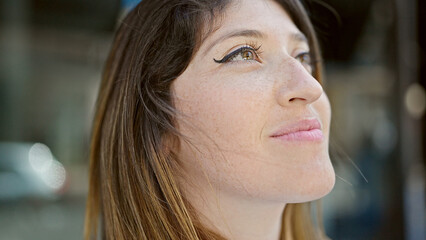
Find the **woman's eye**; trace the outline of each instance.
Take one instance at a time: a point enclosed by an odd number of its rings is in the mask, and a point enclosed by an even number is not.
[[[253,50],[249,49],[243,49],[238,53],[230,58],[229,61],[247,60],[254,60],[255,58],[255,54],[256,54]]]
[[[312,72],[312,62],[311,57],[309,52],[304,52],[302,53],[301,53],[295,57],[308,71],[308,72]]]
[[[254,48],[245,46],[247,47],[242,47],[232,52],[224,57],[223,59],[219,60],[214,59],[215,62],[218,63],[222,63],[236,61],[246,61],[255,60],[260,61],[256,52],[259,48],[254,49]]]
[[[310,66],[312,63],[311,59],[310,54],[309,52],[304,52],[300,54],[295,57],[298,60],[303,64],[305,65],[305,64]]]

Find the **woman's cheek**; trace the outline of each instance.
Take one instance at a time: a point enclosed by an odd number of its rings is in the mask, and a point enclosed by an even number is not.
[[[254,139],[257,139],[260,134],[262,123],[266,121],[267,114],[265,112],[264,108],[268,105],[265,101],[264,90],[246,78],[242,79],[233,77],[221,82],[221,84],[215,84],[203,87],[204,91],[200,92],[191,100],[196,106],[189,115],[194,116],[194,119],[202,124],[205,129],[211,136],[215,136],[216,140],[225,142],[231,144],[223,147],[230,147],[237,143],[239,147],[252,143]]]

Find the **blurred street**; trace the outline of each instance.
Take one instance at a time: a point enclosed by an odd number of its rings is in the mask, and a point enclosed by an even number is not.
[[[0,239],[5,240],[27,240],[32,239],[71,240],[82,239],[84,219],[85,198],[79,197],[77,198],[67,198],[59,200],[46,202],[44,201],[19,201],[6,204],[2,203],[0,206]]]

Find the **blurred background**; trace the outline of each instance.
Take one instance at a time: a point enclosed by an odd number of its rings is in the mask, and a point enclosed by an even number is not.
[[[330,149],[337,176],[335,188],[322,202],[326,232],[333,239],[396,239],[425,240],[425,121],[426,96],[424,88],[426,83],[426,0],[311,0],[305,2],[318,32],[326,64],[325,88],[332,104],[333,117]],[[86,193],[87,195],[89,142],[91,121],[103,64],[108,53],[114,31],[120,18],[139,1],[128,0],[0,0],[0,239],[11,240],[36,239],[82,239]]]

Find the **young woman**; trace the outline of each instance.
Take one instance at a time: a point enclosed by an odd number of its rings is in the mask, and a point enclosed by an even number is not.
[[[309,209],[309,203],[330,193],[336,177],[328,155],[329,129],[331,113],[329,101],[321,86],[321,65],[319,48],[312,26],[304,9],[299,0],[236,0],[232,1],[196,0],[143,0],[123,21],[117,32],[107,63],[100,88],[93,130],[90,171],[90,190],[88,195],[85,239],[95,239],[99,235],[104,239],[231,239],[235,240],[324,239],[319,220],[315,225]]]

